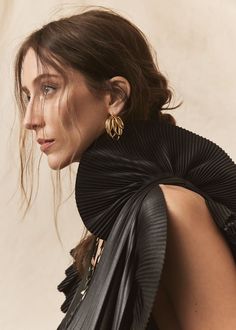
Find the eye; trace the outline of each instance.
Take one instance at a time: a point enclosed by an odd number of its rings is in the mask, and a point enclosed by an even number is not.
[[[51,85],[44,85],[46,84],[42,85],[42,91],[45,96],[52,93],[56,90],[56,87]]]

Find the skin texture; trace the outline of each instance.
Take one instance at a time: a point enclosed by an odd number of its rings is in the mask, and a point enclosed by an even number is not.
[[[104,132],[105,121],[109,114],[118,114],[122,109],[124,105],[124,101],[118,98],[114,99],[107,93],[100,99],[94,96],[89,90],[83,75],[79,72],[70,68],[67,69],[68,78],[68,82],[65,86],[61,75],[50,66],[47,70],[49,76],[40,80],[35,83],[34,79],[44,72],[40,61],[37,66],[37,59],[34,51],[29,49],[25,57],[22,68],[22,82],[26,99],[27,107],[23,124],[25,128],[35,132],[35,141],[39,138],[55,140],[54,144],[46,151],[49,166],[53,169],[61,169],[73,162],[79,161],[82,154],[97,137]],[[130,86],[127,80],[119,76],[111,78],[111,82],[117,82],[125,91],[128,96],[130,92]],[[67,95],[69,99],[69,110],[67,104]],[[68,113],[73,111],[73,117]],[[51,76],[56,74],[57,77]]]
[[[208,330],[229,330],[236,329],[236,316],[235,312],[236,304],[236,268],[231,251],[215,223],[210,213],[203,197],[196,193],[185,188],[173,185],[160,185],[167,203],[168,219],[167,249],[161,282],[156,298],[152,313],[161,330],[197,330],[201,329]]]

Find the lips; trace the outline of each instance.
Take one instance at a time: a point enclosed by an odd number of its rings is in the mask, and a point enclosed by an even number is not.
[[[43,139],[39,138],[38,140],[37,138],[37,142],[41,145],[40,150],[43,152],[47,151],[55,141],[54,139]]]
[[[54,141],[54,139],[44,139],[38,138],[37,141],[40,145],[47,143],[50,143]]]

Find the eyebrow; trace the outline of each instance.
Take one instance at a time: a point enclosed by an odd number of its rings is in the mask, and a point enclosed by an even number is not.
[[[43,73],[45,74],[41,74],[34,79],[33,81],[33,85],[36,85],[41,79],[46,78],[52,78],[50,77],[56,78],[60,78],[60,76],[55,74],[53,74]],[[25,92],[29,92],[28,88],[26,86],[22,86],[21,90],[22,89]]]

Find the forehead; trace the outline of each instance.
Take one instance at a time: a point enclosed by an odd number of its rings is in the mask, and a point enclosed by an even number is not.
[[[62,74],[56,70],[56,69],[49,65],[45,68],[42,64],[35,51],[30,47],[25,56],[22,64],[21,73],[21,80],[22,90],[28,90],[28,91],[36,85],[43,78],[47,79],[52,77],[64,83],[72,85],[79,83],[81,88],[86,85],[86,78],[81,72],[70,67],[65,64],[62,69]],[[60,63],[56,63],[60,66]]]
[[[22,85],[26,86],[30,86],[35,79],[40,75],[44,74],[49,75],[54,75],[59,77],[61,75],[51,66],[47,66],[47,68],[45,69],[39,59],[38,59],[36,54],[32,48],[30,48],[27,52],[22,63],[21,76]]]

